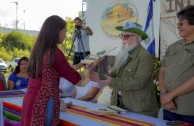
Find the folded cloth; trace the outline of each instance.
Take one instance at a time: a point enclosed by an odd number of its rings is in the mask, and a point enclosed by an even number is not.
[[[97,99],[97,104],[102,104],[103,105],[110,106],[110,100],[112,92],[112,90],[109,86],[105,86],[103,89],[102,93],[101,93]]]
[[[20,122],[10,121],[8,119],[4,118],[4,125],[7,126],[20,126]]]

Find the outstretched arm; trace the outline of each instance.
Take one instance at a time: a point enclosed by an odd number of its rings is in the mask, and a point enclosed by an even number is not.
[[[88,93],[84,96],[77,99],[78,100],[88,101],[93,99],[97,94],[99,91],[100,90],[96,87],[91,87]]]
[[[76,70],[80,69],[80,68],[84,67],[84,64],[83,63],[79,63],[75,65],[72,65],[72,67]]]
[[[8,90],[14,90],[14,82],[9,80],[8,81]]]
[[[97,100],[98,98],[101,94],[105,86],[101,88],[101,89],[95,97],[93,98],[91,102],[97,103]]]

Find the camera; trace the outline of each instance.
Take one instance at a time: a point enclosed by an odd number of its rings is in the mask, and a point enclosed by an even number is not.
[[[80,25],[75,25],[75,27],[78,31],[79,30],[82,28]]]

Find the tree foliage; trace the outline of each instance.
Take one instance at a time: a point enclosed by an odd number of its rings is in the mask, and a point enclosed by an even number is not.
[[[32,49],[34,45],[37,38],[37,36],[33,36],[29,34],[25,34],[19,31],[13,30],[12,32],[8,33],[1,33],[0,31],[0,58],[4,59],[5,61],[8,60],[12,60],[17,57],[18,58],[25,56],[29,57]],[[70,17],[66,17],[67,27],[66,39],[64,40],[63,44],[59,45],[59,47],[67,57],[69,53],[72,45],[73,45],[73,47],[69,59],[71,60],[73,56],[74,49],[74,45],[72,42],[72,36],[74,32],[75,28],[74,26],[74,22]]]
[[[67,29],[66,38],[63,43],[63,44],[60,45],[60,48],[67,57],[69,54],[70,51],[70,55],[69,59],[72,60],[74,52],[74,47],[75,49],[74,44],[72,41],[72,37],[75,30],[75,26],[74,22],[70,17],[66,17],[66,19],[65,19],[67,23]],[[71,49],[72,46],[72,51]]]
[[[25,43],[23,39],[23,34],[19,32],[15,31],[12,31],[12,32],[6,35],[2,44],[6,49],[8,51],[10,51],[14,49],[14,48],[25,49]]]
[[[7,53],[4,47],[0,47],[0,58],[4,60],[8,60],[12,59],[12,56]]]
[[[1,33],[0,36],[0,58],[4,59],[5,60],[12,60],[17,57],[19,58],[23,56],[25,56],[29,57],[30,55],[30,51],[31,51],[36,38],[36,36],[28,35],[29,34],[24,34],[18,31],[12,31],[12,32],[5,34]]]

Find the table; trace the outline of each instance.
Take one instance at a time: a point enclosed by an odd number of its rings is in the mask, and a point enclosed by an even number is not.
[[[63,119],[67,121],[74,122],[74,123],[79,124],[85,126],[91,126],[91,124],[93,124],[92,126],[110,126],[101,122],[99,122],[82,117],[67,113],[63,112],[61,112],[60,115],[60,119]],[[120,114],[120,116],[128,117],[133,119],[142,120],[140,121],[150,122],[156,124],[156,126],[165,126],[167,121],[156,118],[143,115],[134,113],[132,112],[126,112],[128,113]],[[62,99],[66,102],[68,102],[72,101],[73,103],[73,104],[85,107],[91,108],[95,108],[104,107],[103,105],[96,104],[89,102],[82,101],[70,98],[69,98]]]
[[[69,113],[65,112],[60,112],[60,119],[77,124],[83,126],[91,126],[92,123],[92,126],[110,126],[110,124],[109,124],[95,120],[92,120],[88,118],[84,117]],[[134,113],[132,112],[126,112],[128,113],[120,114],[120,116],[127,117],[138,120],[148,122],[150,122],[156,125],[157,126],[165,126],[167,121],[143,115]],[[82,101],[70,98],[64,98],[62,99],[66,102],[73,102],[74,105],[76,105],[91,108],[95,108],[104,107],[103,105],[95,104],[90,102]],[[0,99],[6,102],[13,103],[17,105],[22,106],[22,98],[6,98],[4,99]],[[0,118],[2,114],[2,110],[1,108],[2,104],[0,101]],[[1,117],[0,120],[2,123]],[[0,124],[1,126],[1,122]]]

